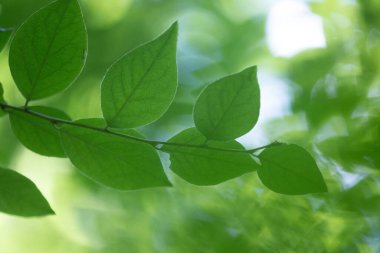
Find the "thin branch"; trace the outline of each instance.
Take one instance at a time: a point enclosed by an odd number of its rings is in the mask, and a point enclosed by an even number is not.
[[[53,117],[37,112],[33,111],[26,107],[18,107],[6,104],[7,103],[0,103],[0,107],[4,110],[12,110],[31,115],[38,118],[48,121],[54,125],[60,124],[69,125],[77,127],[91,130],[132,140],[137,141],[151,145],[157,150],[164,151],[162,148],[158,148],[157,145],[166,145],[182,147],[195,148],[211,150],[225,152],[246,153],[253,154],[253,153],[271,146],[280,145],[280,142],[274,142],[263,146],[248,150],[227,149],[212,147],[205,145],[195,145],[183,143],[167,142],[164,141],[148,140],[114,131],[109,128],[110,127],[100,128],[80,123],[62,119]]]

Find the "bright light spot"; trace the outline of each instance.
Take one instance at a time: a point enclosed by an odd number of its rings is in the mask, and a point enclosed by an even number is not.
[[[87,25],[94,29],[106,29],[115,24],[121,21],[125,16],[127,11],[128,11],[132,1],[130,0],[106,0],[108,1],[100,0],[81,0],[81,4],[85,7],[83,8],[86,12],[85,14]]]
[[[336,165],[337,171],[339,174],[340,175],[342,184],[344,189],[349,189],[353,187],[366,177],[365,176],[364,174],[357,173],[353,173],[345,171],[342,167],[337,164]]]
[[[260,113],[259,119],[253,130],[241,137],[237,140],[244,145],[249,148],[256,147],[261,145],[268,144],[268,142],[265,131],[266,124],[271,120],[277,118],[290,114],[291,110],[290,105],[290,91],[287,85],[282,80],[275,77],[269,73],[262,72],[258,72],[259,83],[264,85],[260,85],[260,94],[261,98]]]
[[[304,50],[312,48],[322,48],[326,46],[325,36],[323,30],[322,20],[319,16],[312,13],[304,2],[293,0],[283,0],[274,4],[269,13],[267,25],[267,38],[270,49],[275,56],[290,57]]]

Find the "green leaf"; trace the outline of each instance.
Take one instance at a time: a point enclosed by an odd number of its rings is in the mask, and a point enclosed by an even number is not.
[[[68,87],[80,73],[83,67],[85,60],[85,53],[87,49],[87,36],[80,7],[76,0],[58,0],[36,12],[23,23],[16,33],[10,47],[9,64],[12,75],[20,91],[27,100],[34,100],[44,98],[57,93]]]
[[[176,22],[164,33],[156,39],[131,51],[113,64],[107,72],[101,86],[101,103],[103,114],[108,126],[116,128],[131,128],[147,124],[156,120],[162,116],[174,99],[177,87],[177,76],[176,53],[177,34],[178,26]]]
[[[67,154],[71,161],[79,170],[92,179],[100,183],[115,189],[126,190],[164,186],[171,186],[165,174],[159,157],[157,153],[151,145],[102,132],[91,129],[66,125],[60,129],[63,146]],[[100,119],[86,119],[75,122],[77,123],[103,128],[105,127],[105,122]]]
[[[0,211],[6,213],[14,215],[29,217],[34,216],[39,216],[55,214],[47,201],[32,181],[20,174],[12,170],[0,168]]]
[[[37,153],[45,156],[62,157],[66,157],[66,156],[61,143],[59,132],[51,122],[23,112],[12,110],[9,114],[12,129],[14,133],[23,145],[29,149]],[[46,115],[51,117],[70,121],[70,118],[65,113],[53,108],[36,106],[28,108],[29,110]]]
[[[7,43],[12,33],[13,29],[7,28],[0,28],[0,52],[1,52]]]
[[[162,151],[170,153],[171,166],[170,166],[171,170],[184,179],[189,182],[196,185],[214,185],[239,176],[245,173],[255,171],[258,165],[250,156],[248,153],[238,152],[230,152],[201,148],[188,147],[169,145],[167,144],[162,147]],[[190,128],[181,132],[169,140],[169,142],[176,143],[181,143],[189,145],[204,145],[207,139],[195,128]],[[219,141],[208,141],[207,146],[214,148],[238,150],[244,150],[244,147],[236,141],[221,142]]]
[[[0,81],[0,102],[5,102],[3,95],[4,95],[4,92],[2,83]]]
[[[5,103],[4,97],[3,96],[4,92],[3,87],[1,81],[0,83],[0,103]],[[4,116],[6,113],[2,108],[1,106],[0,108],[0,117]]]
[[[327,192],[327,187],[314,159],[305,149],[293,144],[285,145],[275,146],[265,149],[259,156],[262,165],[258,170],[259,177],[265,186],[274,191],[280,193],[292,195],[296,195],[312,193]]]
[[[260,105],[260,92],[257,77],[257,67],[250,67],[239,73],[228,76],[216,81],[205,88],[196,102],[194,110],[194,118],[195,124],[199,131],[209,139],[216,140],[231,140],[241,136],[251,130],[258,120]]]

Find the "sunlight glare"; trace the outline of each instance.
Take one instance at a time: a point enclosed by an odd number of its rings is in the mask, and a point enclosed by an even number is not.
[[[322,20],[320,16],[312,13],[305,2],[294,0],[282,0],[284,1],[279,1],[274,4],[271,9],[268,17],[267,28],[266,28],[268,44],[271,51],[275,56],[289,57],[293,56],[302,51],[312,48],[322,48],[326,46],[325,36],[324,36]]]

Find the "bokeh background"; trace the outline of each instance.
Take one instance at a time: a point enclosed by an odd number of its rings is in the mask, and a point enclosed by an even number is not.
[[[100,82],[109,65],[127,51],[157,36],[175,20],[179,21],[178,61],[180,86],[175,101],[163,118],[151,125],[138,129],[151,139],[165,140],[181,130],[193,126],[192,110],[195,99],[204,86],[217,78],[237,72],[250,65],[258,65],[260,86],[262,91],[262,106],[259,123],[251,132],[239,139],[248,148],[276,141],[296,143],[308,149],[316,159],[329,188],[329,193],[303,196],[287,196],[271,192],[262,185],[255,172],[212,187],[192,186],[166,170],[175,187],[166,189],[153,189],[125,192],[108,189],[89,180],[72,167],[68,160],[43,157],[24,149],[12,133],[7,118],[0,119],[0,166],[17,170],[32,179],[47,198],[56,212],[56,216],[28,219],[0,214],[0,253],[83,253],[144,252],[181,253],[207,252],[211,253],[250,252],[324,252],[365,253],[380,252],[380,8],[379,0],[192,0],[80,0],[89,34],[89,49],[86,67],[78,80],[62,94],[34,103],[49,105],[65,110],[75,119],[100,116]],[[49,2],[45,0],[0,0],[0,27],[18,27],[29,15]],[[0,54],[0,79],[4,85],[6,99],[13,104],[23,105],[23,100],[13,82],[8,65],[8,48]],[[164,164],[168,167],[168,157],[163,154]]]

